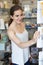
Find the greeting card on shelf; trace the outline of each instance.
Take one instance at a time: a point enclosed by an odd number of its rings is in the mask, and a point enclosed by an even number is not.
[[[37,4],[37,24],[43,24],[43,1],[38,1]]]
[[[40,36],[37,41],[37,47],[39,48],[43,48],[43,25],[42,27],[38,27],[38,31],[40,31]]]
[[[0,29],[5,29],[4,22],[4,20],[2,19],[0,19]]]

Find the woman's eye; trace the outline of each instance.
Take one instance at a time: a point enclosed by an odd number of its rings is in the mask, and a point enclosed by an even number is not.
[[[20,15],[15,15],[17,17]]]
[[[23,16],[23,14],[20,15]]]

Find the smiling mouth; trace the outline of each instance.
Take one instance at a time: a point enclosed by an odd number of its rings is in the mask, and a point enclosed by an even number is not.
[[[18,20],[16,21],[21,22],[23,20]]]

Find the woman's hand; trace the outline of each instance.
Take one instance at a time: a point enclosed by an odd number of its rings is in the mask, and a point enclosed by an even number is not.
[[[36,31],[33,36],[33,40],[36,42],[40,35],[40,32],[38,31]]]

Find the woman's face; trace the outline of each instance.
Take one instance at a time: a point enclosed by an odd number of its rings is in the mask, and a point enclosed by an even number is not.
[[[12,17],[13,21],[19,24],[21,23],[23,18],[24,18],[23,11],[19,9],[20,10],[14,11],[14,15]]]

